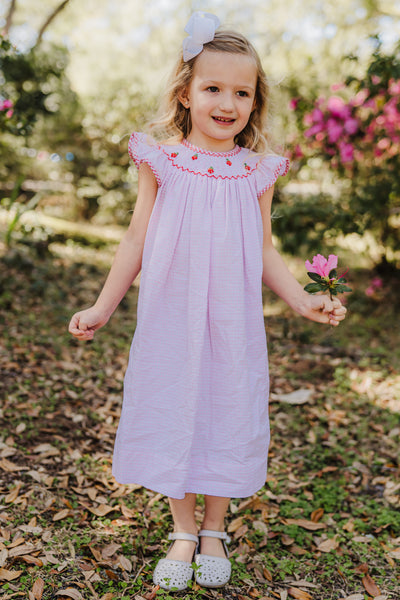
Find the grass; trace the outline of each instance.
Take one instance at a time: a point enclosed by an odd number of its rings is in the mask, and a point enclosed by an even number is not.
[[[364,294],[372,275],[364,266],[349,265],[354,292],[348,299],[349,316],[345,325],[333,330],[300,320],[265,290],[266,322],[269,342],[272,398],[270,408],[272,439],[266,486],[250,499],[232,501],[229,519],[233,572],[231,582],[223,590],[206,590],[194,585],[190,591],[174,594],[153,588],[152,571],[158,559],[164,555],[172,522],[165,498],[138,487],[117,485],[110,473],[113,442],[120,411],[123,378],[135,322],[137,287],[133,287],[110,323],[92,344],[78,344],[65,331],[72,312],[93,302],[108,269],[102,259],[111,257],[103,248],[100,256],[81,246],[78,251],[59,244],[53,247],[53,254],[38,258],[26,249],[2,250],[0,275],[1,383],[3,400],[0,411],[0,552],[1,600],[29,596],[31,600],[51,600],[57,592],[77,598],[153,600],[157,598],[225,598],[229,600],[267,599],[338,600],[357,593],[372,598],[371,580],[384,598],[400,598],[400,565],[397,550],[400,546],[400,469],[398,459],[400,424],[398,278],[387,279],[374,298]],[[313,391],[307,404],[291,405],[279,400],[282,395],[303,388]],[[300,272],[300,261],[290,261],[293,271]],[[199,497],[197,513],[201,513],[203,501]]]

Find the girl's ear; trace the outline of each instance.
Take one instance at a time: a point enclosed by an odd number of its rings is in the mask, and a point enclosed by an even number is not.
[[[188,109],[190,105],[190,104],[187,87],[186,89],[185,87],[179,94],[178,92],[178,98],[184,108]]]

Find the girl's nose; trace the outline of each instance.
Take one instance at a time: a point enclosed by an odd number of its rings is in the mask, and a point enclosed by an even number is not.
[[[232,112],[234,109],[234,102],[231,94],[227,93],[221,96],[220,101],[220,109],[226,112]]]

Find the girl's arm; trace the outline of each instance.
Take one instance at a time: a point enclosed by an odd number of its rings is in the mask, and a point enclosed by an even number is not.
[[[328,323],[336,327],[345,317],[346,309],[338,299],[331,300],[327,295],[311,295],[307,293],[287,268],[286,264],[273,245],[271,226],[271,207],[274,187],[272,187],[263,194],[259,200],[263,224],[263,282],[288,304],[291,308],[301,315],[311,320],[322,323]]]
[[[103,288],[95,304],[90,308],[73,315],[69,325],[69,332],[78,339],[88,340],[93,338],[95,330],[105,325],[140,271],[141,267],[144,242],[148,224],[157,193],[157,182],[149,166],[144,163],[139,166],[139,183],[137,200],[129,227],[122,239],[114,258],[113,263]]]

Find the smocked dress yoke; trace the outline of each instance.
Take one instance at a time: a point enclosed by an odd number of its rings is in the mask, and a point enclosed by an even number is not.
[[[268,402],[268,363],[262,299],[262,257],[263,229],[258,198],[288,171],[288,159],[273,155],[261,156],[237,146],[231,152],[213,153],[193,146],[187,141],[174,145],[161,145],[143,134],[133,133],[129,142],[129,153],[137,167],[144,162],[150,166],[158,182],[158,192],[148,226],[144,245],[136,327],[125,378],[122,412],[115,443],[113,474],[119,483],[135,483],[174,498],[183,498],[186,492],[229,497],[248,497],[263,486],[266,476],[269,435]]]

